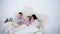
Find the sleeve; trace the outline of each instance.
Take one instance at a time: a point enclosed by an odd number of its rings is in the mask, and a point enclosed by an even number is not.
[[[22,22],[23,24],[25,20],[23,19],[25,18],[22,18]]]
[[[15,16],[12,20],[13,22],[17,20],[17,18]]]
[[[35,20],[34,25],[35,26],[37,27],[38,25],[38,20]]]

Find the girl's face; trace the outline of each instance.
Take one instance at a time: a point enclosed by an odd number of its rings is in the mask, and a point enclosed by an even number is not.
[[[24,20],[29,21],[29,17],[25,17],[27,18]]]
[[[31,22],[35,21],[34,20],[33,16],[32,18],[31,16]]]

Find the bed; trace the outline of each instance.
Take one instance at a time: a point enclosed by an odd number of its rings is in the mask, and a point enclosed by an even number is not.
[[[36,14],[38,18],[39,24],[37,25],[39,25],[38,29],[32,26],[31,25],[29,31],[27,27],[25,26],[27,25],[23,25],[20,27],[21,26],[17,27],[14,27],[12,24],[13,22],[4,23],[1,28],[1,32],[3,32],[5,34],[42,34],[43,32],[42,33],[43,24],[47,18],[46,15],[41,15],[37,13],[32,9],[29,7],[24,7],[26,8],[22,9],[23,16],[25,19],[27,15],[31,16],[32,14]],[[18,25],[16,24],[15,24],[16,26]],[[26,28],[26,29],[25,30],[25,28]],[[33,30],[30,30],[31,29]]]

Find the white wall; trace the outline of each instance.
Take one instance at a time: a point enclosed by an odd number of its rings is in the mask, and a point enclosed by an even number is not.
[[[20,11],[25,7],[28,7],[26,6],[33,8],[31,9],[36,10],[34,11],[40,14],[43,14],[48,16],[48,18],[44,24],[44,32],[46,32],[46,34],[59,34],[59,24],[58,26],[59,20],[59,16],[60,18],[59,13],[59,1],[57,0],[2,0],[1,5],[2,3],[2,11],[0,13],[1,18],[0,19],[4,21],[5,19],[5,18],[9,17],[13,17],[15,13],[15,12]]]

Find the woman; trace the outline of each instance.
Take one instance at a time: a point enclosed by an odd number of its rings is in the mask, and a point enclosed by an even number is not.
[[[39,23],[37,18],[35,14],[32,14],[31,18],[31,22],[32,24],[31,25],[35,27],[38,27],[38,23]]]

